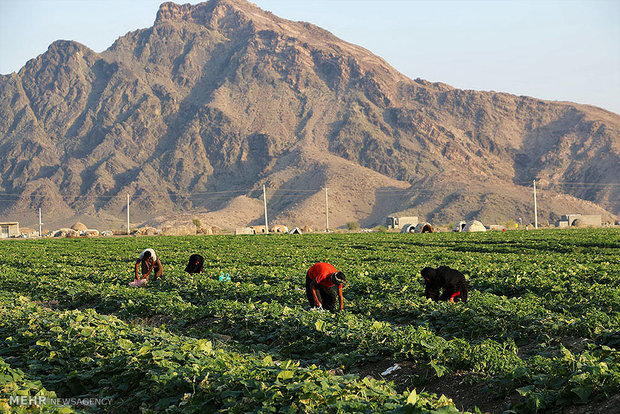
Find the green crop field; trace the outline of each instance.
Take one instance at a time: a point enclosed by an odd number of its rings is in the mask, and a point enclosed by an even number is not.
[[[475,233],[293,235],[117,238],[108,239],[12,240],[0,242],[0,410],[7,412],[296,412],[552,412],[576,413],[613,412],[620,404],[620,232],[616,228]],[[334,314],[309,310],[304,289],[305,271],[315,262],[327,261],[346,273],[345,311]],[[467,304],[426,301],[419,270],[443,264],[463,271],[471,288]],[[154,248],[163,261],[165,277],[142,289],[129,287],[136,257],[146,247]],[[190,253],[201,253],[206,259],[204,274],[189,276],[182,272]],[[218,282],[221,271],[231,274],[231,282]],[[58,405],[72,398],[73,405]]]

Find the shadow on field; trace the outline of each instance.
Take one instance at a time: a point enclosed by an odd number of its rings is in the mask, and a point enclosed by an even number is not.
[[[615,249],[620,247],[620,244],[612,242],[577,242],[569,244],[550,244],[547,242],[532,243],[530,240],[528,243],[516,240],[470,240],[456,240],[458,241],[433,243],[433,246],[445,248],[457,252],[488,253],[529,254],[539,254],[543,252],[566,254],[600,251],[600,249]]]

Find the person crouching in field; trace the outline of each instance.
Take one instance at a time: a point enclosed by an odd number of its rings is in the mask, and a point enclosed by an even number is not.
[[[135,265],[135,280],[129,284],[132,286],[137,287],[144,286],[149,281],[149,277],[152,273],[155,279],[159,278],[163,276],[163,268],[160,260],[153,249],[148,248],[143,251],[138,258]]]
[[[204,264],[204,259],[201,255],[197,254],[192,254],[189,258],[188,264],[187,265],[185,269],[185,272],[189,274],[197,273],[201,273],[203,272]]]
[[[468,294],[468,289],[467,282],[463,274],[459,271],[446,266],[441,266],[435,269],[430,267],[426,267],[420,271],[425,285],[425,297],[434,301],[450,301],[452,304],[458,301],[467,302]],[[443,289],[443,293],[439,296],[440,289]]]
[[[326,263],[317,263],[311,266],[307,273],[306,280],[306,292],[309,303],[312,308],[326,309],[332,312],[336,312],[336,289],[338,293],[339,310],[343,310],[343,283],[347,281],[344,274],[336,269],[333,265]]]

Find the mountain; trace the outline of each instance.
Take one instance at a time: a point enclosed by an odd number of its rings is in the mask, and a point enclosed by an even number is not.
[[[48,223],[67,222],[79,217],[91,226],[124,222],[126,195],[130,194],[132,219],[162,223],[176,217],[198,217],[202,220],[231,227],[262,222],[262,185],[266,185],[270,223],[324,226],[325,187],[329,188],[330,227],[356,220],[367,226],[383,224],[385,215],[398,212],[413,213],[435,223],[447,223],[464,218],[476,218],[485,222],[532,221],[532,180],[538,179],[540,221],[550,221],[565,213],[597,213],[607,221],[620,214],[620,116],[602,109],[568,102],[552,102],[503,93],[460,90],[445,84],[410,79],[364,48],[343,41],[313,24],[284,20],[243,0],[212,0],[198,5],[162,3],[153,26],[126,34],[101,54],[73,41],[55,41],[45,53],[29,61],[18,73],[0,76],[0,207],[2,216],[32,223],[40,206]]]

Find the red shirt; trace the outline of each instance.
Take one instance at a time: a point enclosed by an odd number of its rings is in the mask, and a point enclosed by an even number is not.
[[[309,278],[317,283],[327,287],[331,287],[335,285],[331,280],[330,275],[338,271],[336,269],[333,265],[326,263],[317,263],[308,270],[308,274]]]

